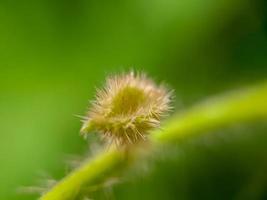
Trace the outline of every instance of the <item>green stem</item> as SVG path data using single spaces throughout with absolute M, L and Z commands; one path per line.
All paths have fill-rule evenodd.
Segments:
M 90 159 L 84 162 L 80 167 L 76 169 L 62 180 L 49 191 L 42 196 L 39 200 L 71 200 L 76 199 L 76 197 L 79 193 L 83 186 L 87 185 L 91 183 L 95 180 L 104 175 L 106 175 L 110 172 L 116 169 L 124 159 L 124 152 L 114 148 L 103 151 L 97 155 L 96 155 L 94 159 Z
M 163 130 L 156 130 L 152 132 L 149 140 L 153 143 L 173 142 L 189 136 L 193 134 L 202 133 L 236 123 L 240 123 L 248 121 L 258 120 L 267 117 L 267 83 L 264 83 L 259 86 L 234 92 L 230 94 L 210 99 L 201 104 L 198 105 L 183 113 L 173 117 L 163 126 Z M 108 151 L 104 151 L 96 156 L 93 160 L 88 160 L 66 177 L 40 198 L 42 200 L 74 200 L 83 186 L 90 184 L 94 180 L 116 169 L 125 160 L 124 151 L 116 148 L 113 148 Z
M 230 125 L 236 123 L 240 123 L 253 120 L 257 120 L 263 118 L 267 116 L 267 82 L 264 82 L 263 84 L 253 87 L 246 89 L 234 91 L 228 94 L 211 98 L 207 100 L 202 103 L 195 106 L 189 110 L 181 113 L 173 117 L 163 126 L 163 130 L 156 130 L 151 136 L 151 140 L 161 142 L 168 141 L 170 142 L 190 136 L 192 134 L 201 133 L 222 127 Z

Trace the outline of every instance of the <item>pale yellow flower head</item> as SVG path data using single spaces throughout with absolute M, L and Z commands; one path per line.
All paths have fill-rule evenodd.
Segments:
M 96 99 L 92 104 L 84 121 L 81 131 L 84 135 L 93 130 L 98 132 L 106 139 L 117 144 L 126 144 L 135 143 L 141 140 L 145 140 L 150 130 L 160 125 L 160 120 L 170 109 L 170 104 L 171 92 L 167 90 L 164 86 L 158 86 L 151 80 L 147 78 L 145 74 L 136 74 L 132 71 L 131 73 L 107 78 L 105 86 L 103 89 L 97 91 Z

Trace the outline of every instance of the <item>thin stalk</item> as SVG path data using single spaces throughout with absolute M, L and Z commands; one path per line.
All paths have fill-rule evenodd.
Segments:
M 103 151 L 95 156 L 95 158 L 86 160 L 81 166 L 76 169 L 70 174 L 63 179 L 49 191 L 42 196 L 39 200 L 71 200 L 76 199 L 76 197 L 84 186 L 89 184 L 100 177 L 104 175 L 108 175 L 108 173 L 116 169 L 124 159 L 124 151 L 115 148 L 111 148 L 111 149 Z
M 179 113 L 167 121 L 162 130 L 155 130 L 151 135 L 151 140 L 161 142 L 167 141 L 169 142 L 176 141 L 183 138 L 183 137 L 187 137 L 193 134 L 201 133 L 216 129 L 236 123 L 243 123 L 249 121 L 257 120 L 263 118 L 267 117 L 267 82 L 264 82 L 263 84 L 253 87 L 246 89 L 234 91 L 230 93 L 219 96 L 214 97 L 207 100 L 202 103 L 198 104 L 187 111 Z
M 241 90 L 228 94 L 210 99 L 202 103 L 197 105 L 186 111 L 173 117 L 165 123 L 162 130 L 156 130 L 152 132 L 149 138 L 150 142 L 154 144 L 168 142 L 173 142 L 196 134 L 205 133 L 211 130 L 217 129 L 236 123 L 242 123 L 262 119 L 267 117 L 267 81 L 266 83 L 247 89 Z M 112 148 L 97 155 L 93 159 L 85 161 L 83 164 L 62 180 L 49 191 L 40 198 L 42 200 L 74 200 L 84 186 L 89 184 L 94 180 L 122 166 L 123 165 L 119 165 L 125 161 L 124 151 L 117 148 Z

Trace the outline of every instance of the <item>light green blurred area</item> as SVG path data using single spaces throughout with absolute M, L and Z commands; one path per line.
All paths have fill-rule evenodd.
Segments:
M 0 5 L 0 160 L 0 199 L 36 199 L 36 197 L 18 194 L 17 189 L 22 186 L 38 185 L 39 172 L 46 172 L 56 179 L 62 178 L 66 173 L 66 155 L 84 155 L 88 148 L 87 142 L 79 134 L 81 123 L 76 115 L 84 115 L 88 104 L 88 100 L 93 98 L 96 87 L 100 87 L 107 75 L 135 69 L 145 71 L 159 82 L 165 82 L 175 89 L 177 110 L 184 108 L 210 95 L 219 93 L 230 89 L 253 84 L 266 79 L 267 71 L 267 53 L 266 5 L 265 1 L 217 0 L 155 0 L 141 1 L 119 0 L 111 1 L 75 0 L 45 0 L 35 1 L 1 0 Z M 129 192 L 129 199 L 135 199 L 136 192 L 142 191 L 152 194 L 154 190 L 147 180 L 146 188 L 128 190 L 124 188 L 136 188 L 131 186 L 116 189 L 117 198 L 122 199 L 128 198 L 123 194 Z M 145 192 L 140 199 L 162 197 L 168 193 L 168 187 L 164 188 L 160 183 L 161 189 L 158 196 L 147 196 Z M 162 183 L 166 183 L 160 169 L 150 180 L 162 177 Z M 184 190 L 182 194 L 181 199 L 193 199 Z M 196 185 L 198 180 L 186 176 L 183 180 L 191 179 Z M 253 138 L 254 146 L 258 146 L 258 138 Z M 171 170 L 173 165 L 167 165 L 161 168 Z M 234 152 L 242 152 L 242 147 L 231 150 Z M 203 162 L 209 163 L 209 159 L 205 158 Z M 189 155 L 196 155 L 189 150 Z M 209 173 L 204 170 L 199 173 Z M 172 195 L 168 199 L 175 199 Z M 260 132 L 266 131 L 263 127 Z M 196 164 L 192 162 L 189 166 Z

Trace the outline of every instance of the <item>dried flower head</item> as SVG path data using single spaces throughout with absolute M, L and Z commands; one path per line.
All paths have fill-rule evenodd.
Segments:
M 89 131 L 94 130 L 102 134 L 103 137 L 117 144 L 125 144 L 134 143 L 145 139 L 149 130 L 159 126 L 161 117 L 165 115 L 170 109 L 170 101 L 171 93 L 163 86 L 157 86 L 153 81 L 149 79 L 143 74 L 136 74 L 133 72 L 117 76 L 107 78 L 105 88 L 97 91 L 96 99 L 92 104 L 90 109 L 84 121 L 81 131 L 85 136 Z

